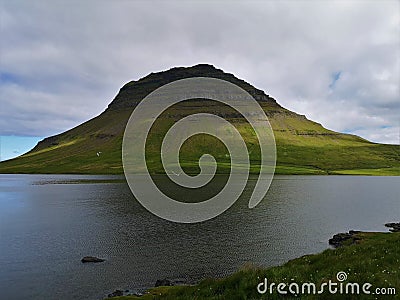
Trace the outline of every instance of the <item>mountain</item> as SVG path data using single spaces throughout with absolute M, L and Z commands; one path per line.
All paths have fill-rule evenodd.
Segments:
M 277 174 L 359 174 L 400 175 L 400 146 L 373 143 L 354 135 L 344 134 L 329 130 L 305 117 L 282 107 L 270 96 L 246 82 L 211 65 L 200 64 L 190 67 L 178 67 L 162 72 L 152 73 L 145 77 L 125 84 L 104 112 L 98 116 L 66 132 L 42 140 L 29 152 L 17 158 L 0 163 L 0 173 L 73 173 L 96 174 L 118 174 L 123 172 L 121 158 L 121 148 L 124 130 L 131 113 L 136 106 L 144 97 L 157 88 L 178 79 L 194 77 L 210 77 L 222 79 L 234 83 L 249 92 L 258 102 L 268 117 L 275 134 L 277 149 Z M 250 125 L 234 110 L 222 104 L 206 99 L 195 100 L 182 102 L 172 107 L 158 118 L 152 129 L 147 143 L 146 156 L 150 171 L 154 173 L 163 172 L 158 154 L 163 136 L 173 123 L 187 115 L 199 112 L 217 113 L 235 125 L 245 140 L 250 154 L 252 172 L 257 172 L 259 157 L 259 146 Z M 225 172 L 229 164 L 224 146 L 221 142 L 210 136 L 199 135 L 192 138 L 190 142 L 183 145 L 181 153 L 181 161 L 186 172 L 198 173 L 197 159 L 203 154 L 211 152 L 218 160 L 218 172 Z

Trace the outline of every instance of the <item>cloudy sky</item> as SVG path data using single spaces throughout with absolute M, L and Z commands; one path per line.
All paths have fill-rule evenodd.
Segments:
M 189 66 L 199 63 L 210 63 L 247 81 L 277 99 L 280 104 L 323 124 L 326 128 L 359 135 L 372 141 L 399 144 L 400 134 L 400 97 L 399 93 L 400 53 L 400 1 L 258 1 L 254 2 L 224 1 L 64 1 L 22 1 L 0 0 L 0 133 L 3 159 L 25 150 L 20 147 L 22 137 L 28 136 L 26 147 L 30 147 L 40 138 L 62 132 L 73 127 L 103 111 L 124 83 L 141 78 L 151 72 L 165 70 L 175 66 Z

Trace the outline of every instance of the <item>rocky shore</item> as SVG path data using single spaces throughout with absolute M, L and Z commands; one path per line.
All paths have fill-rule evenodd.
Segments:
M 386 235 L 382 232 L 367 232 L 352 230 L 348 232 L 335 234 L 329 241 L 329 244 L 336 248 L 342 248 L 336 251 L 347 251 L 345 247 L 355 244 L 360 244 L 356 247 L 363 247 L 364 244 L 369 250 L 362 255 L 373 255 L 373 251 L 371 252 L 369 247 L 382 247 L 382 240 L 376 241 L 373 240 L 375 236 Z M 156 288 L 162 286 L 173 286 L 184 285 L 188 286 L 188 291 L 192 291 L 189 289 L 196 283 L 188 283 L 187 281 L 179 279 L 173 280 L 164 278 L 156 281 L 154 287 Z M 115 292 L 108 295 L 109 298 L 129 295 L 142 296 L 143 294 L 129 291 L 116 290 Z M 398 223 L 388 223 L 384 225 L 392 232 L 400 232 L 400 222 Z M 143 293 L 151 295 L 157 290 L 150 289 Z M 293 260 L 303 265 L 303 258 L 300 258 Z M 320 254 L 316 254 L 313 256 L 321 256 L 328 259 L 324 252 Z M 394 240 L 390 238 L 391 234 L 386 234 L 389 240 Z M 337 263 L 336 261 L 331 261 L 331 266 Z M 351 260 L 346 264 L 351 265 Z M 312 264 L 307 266 L 312 269 Z M 385 249 L 390 246 L 384 245 Z M 396 234 L 392 236 L 395 238 Z M 347 256 L 351 258 L 351 255 Z M 379 259 L 382 259 L 381 255 Z M 392 245 L 392 243 L 387 245 Z
M 190 284 L 187 280 L 183 279 L 169 279 L 165 278 L 163 279 L 159 279 L 155 282 L 154 287 L 165 286 L 175 286 L 190 285 Z M 118 289 L 113 292 L 109 294 L 108 293 L 108 298 L 111 298 L 125 296 L 139 296 L 139 297 L 143 295 L 143 293 L 133 290 L 127 290 Z
M 347 233 L 339 233 L 334 235 L 328 242 L 329 244 L 336 248 L 353 244 L 360 240 L 360 239 L 361 238 L 356 235 L 360 233 L 360 231 L 351 230 Z
M 351 230 L 347 233 L 340 233 L 336 234 L 330 239 L 329 240 L 329 244 L 336 248 L 344 246 L 348 246 L 356 243 L 361 240 L 359 234 L 362 233 L 361 231 Z M 386 223 L 384 227 L 388 227 L 391 232 L 400 232 L 400 223 Z

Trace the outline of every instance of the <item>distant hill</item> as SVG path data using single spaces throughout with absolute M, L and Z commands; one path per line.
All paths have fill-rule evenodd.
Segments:
M 47 138 L 37 144 L 34 149 L 17 158 L 0 163 L 0 173 L 71 173 L 94 174 L 122 174 L 121 149 L 124 130 L 131 112 L 144 97 L 157 88 L 165 84 L 179 79 L 202 76 L 222 79 L 234 83 L 247 91 L 256 99 L 267 115 L 274 131 L 277 147 L 277 174 L 355 174 L 378 175 L 400 175 L 400 146 L 373 143 L 354 135 L 344 134 L 329 130 L 305 117 L 282 107 L 273 98 L 246 82 L 211 65 L 201 64 L 186 68 L 181 67 L 162 72 L 152 73 L 141 79 L 125 84 L 105 111 L 98 116 L 64 133 Z M 187 115 L 199 112 L 217 113 L 235 125 L 243 136 L 249 149 L 252 166 L 251 171 L 256 173 L 259 160 L 259 146 L 250 125 L 233 109 L 217 102 L 198 99 L 200 100 L 186 101 L 174 106 L 161 115 L 153 127 L 147 143 L 147 162 L 152 173 L 162 173 L 163 169 L 158 155 L 163 135 L 175 121 Z M 200 155 L 211 152 L 219 163 L 218 172 L 226 172 L 229 167 L 225 148 L 222 143 L 212 137 L 203 135 L 192 138 L 190 143 L 185 143 L 181 152 L 182 165 L 187 172 L 194 173 L 198 172 L 197 162 Z

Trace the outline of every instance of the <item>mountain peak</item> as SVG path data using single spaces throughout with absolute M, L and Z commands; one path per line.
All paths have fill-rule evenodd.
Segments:
M 237 78 L 233 74 L 227 73 L 211 64 L 203 63 L 188 67 L 174 67 L 168 70 L 152 73 L 136 81 L 129 82 L 121 88 L 118 94 L 108 107 L 111 110 L 117 110 L 135 107 L 143 98 L 156 89 L 166 84 L 180 79 L 196 77 L 210 77 L 225 80 L 237 85 L 245 90 L 253 96 L 258 101 L 269 101 L 277 105 L 276 100 L 268 95 L 263 91 L 256 88 L 245 81 Z
M 214 70 L 223 71 L 221 70 L 216 68 L 214 65 L 205 63 L 199 63 L 201 64 L 197 64 L 190 67 L 178 67 L 176 68 L 191 69 L 197 69 L 210 70 Z M 174 69 L 173 67 L 171 70 Z

